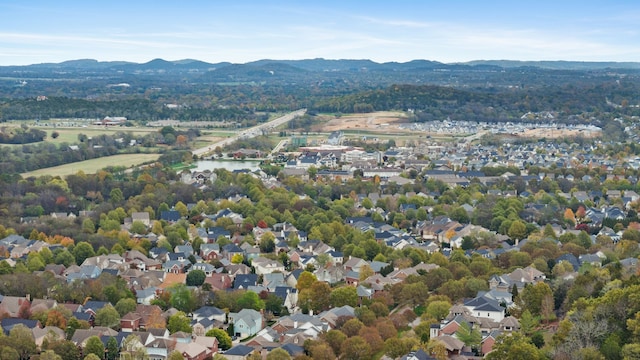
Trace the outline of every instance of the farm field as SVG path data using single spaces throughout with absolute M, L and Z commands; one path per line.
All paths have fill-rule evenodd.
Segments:
M 21 174 L 24 179 L 31 176 L 41 176 L 45 175 L 58 176 L 62 177 L 77 173 L 78 171 L 82 171 L 87 174 L 92 174 L 103 168 L 111 165 L 115 165 L 127 167 L 127 168 L 143 164 L 147 162 L 157 160 L 161 154 L 120 154 L 122 155 L 117 155 L 67 164 L 54 167 L 46 168 Z

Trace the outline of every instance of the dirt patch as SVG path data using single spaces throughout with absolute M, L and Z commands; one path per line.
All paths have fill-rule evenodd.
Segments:
M 585 138 L 591 138 L 596 137 L 601 135 L 601 131 L 588 130 L 576 129 L 559 129 L 537 128 L 532 129 L 528 129 L 517 135 L 521 137 L 548 138 L 555 138 L 574 137 L 581 136 Z
M 360 114 L 354 114 L 344 115 L 338 118 L 334 117 L 327 117 L 325 122 L 313 128 L 312 131 L 329 132 L 343 130 L 359 130 L 377 132 L 402 131 L 407 131 L 399 128 L 400 124 L 408 122 L 405 114 L 401 112 L 394 112 L 387 111 L 383 112 L 379 112 Z

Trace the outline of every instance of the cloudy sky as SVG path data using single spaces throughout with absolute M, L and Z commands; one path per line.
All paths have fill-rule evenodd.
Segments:
M 224 61 L 240 63 L 261 59 L 302 59 L 313 58 L 342 59 L 369 59 L 379 62 L 424 59 L 445 62 L 460 62 L 482 59 L 608 61 L 640 61 L 640 3 L 636 0 L 579 1 L 569 0 L 502 1 L 456 0 L 366 0 L 278 1 L 260 0 L 240 1 L 204 0 L 167 1 L 161 0 L 49 1 L 45 0 L 1 0 L 0 5 L 0 65 L 19 65 L 89 58 L 105 61 L 118 60 L 144 62 L 157 58 L 176 60 L 190 58 L 214 63 Z

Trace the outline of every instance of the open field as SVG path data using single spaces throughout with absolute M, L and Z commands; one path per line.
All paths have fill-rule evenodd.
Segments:
M 122 155 L 117 155 L 67 164 L 54 167 L 46 168 L 22 174 L 23 177 L 50 175 L 53 176 L 65 176 L 77 173 L 80 170 L 87 174 L 92 174 L 105 167 L 110 166 L 123 166 L 128 168 L 158 159 L 161 154 L 120 154 Z
M 518 135 L 522 137 L 547 138 L 557 138 L 572 137 L 581 136 L 587 138 L 591 138 L 603 135 L 601 131 L 593 131 L 570 129 L 554 129 L 552 130 L 540 128 L 535 128 L 533 129 L 529 129 Z
M 79 142 L 78 137 L 79 134 L 83 134 L 89 137 L 92 137 L 104 134 L 110 135 L 119 132 L 130 133 L 136 135 L 143 135 L 157 131 L 157 129 L 145 128 L 135 128 L 113 127 L 106 128 L 104 127 L 70 128 L 49 128 L 37 127 L 37 129 L 47 131 L 47 136 L 46 141 L 56 144 L 64 142 L 72 144 Z M 59 138 L 53 139 L 51 135 L 55 130 L 59 133 Z
M 411 132 L 398 127 L 399 124 L 407 122 L 406 114 L 402 112 L 381 111 L 379 112 L 360 114 L 352 114 L 344 115 L 338 118 L 330 116 L 326 117 L 327 121 L 319 125 L 312 127 L 312 131 L 329 132 L 343 130 L 359 130 L 373 132 L 388 133 L 389 131 L 398 132 L 409 133 Z

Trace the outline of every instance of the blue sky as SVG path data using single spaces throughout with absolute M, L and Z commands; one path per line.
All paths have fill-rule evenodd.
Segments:
M 303 59 L 320 57 L 330 59 L 369 59 L 379 62 L 421 59 L 449 62 L 460 62 L 482 59 L 608 61 L 640 61 L 640 4 L 637 0 L 579 1 L 570 0 L 502 1 L 459 0 L 435 1 L 428 0 L 296 1 L 229 1 L 199 0 L 171 1 L 123 0 L 90 1 L 1 0 L 0 5 L 0 65 L 19 65 L 89 58 L 105 61 L 118 60 L 144 62 L 157 58 L 176 60 L 190 58 L 214 63 L 224 61 L 240 63 L 261 59 Z

